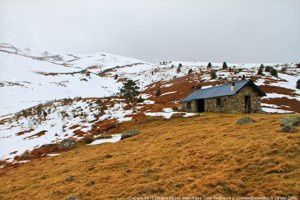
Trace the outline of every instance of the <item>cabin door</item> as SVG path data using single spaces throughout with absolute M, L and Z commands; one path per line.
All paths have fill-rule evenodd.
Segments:
M 245 113 L 251 113 L 251 100 L 250 96 L 245 96 L 245 109 L 244 107 Z
M 205 100 L 203 99 L 199 99 L 197 102 L 198 112 L 204 112 L 205 110 Z

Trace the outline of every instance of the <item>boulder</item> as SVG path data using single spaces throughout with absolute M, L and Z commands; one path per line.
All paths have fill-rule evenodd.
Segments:
M 71 175 L 67 177 L 66 180 L 67 181 L 69 182 L 74 180 L 74 176 Z
M 131 137 L 138 134 L 140 132 L 136 130 L 129 130 L 131 131 L 127 131 L 123 133 L 122 132 L 121 139 L 121 140 Z
M 90 180 L 87 182 L 87 186 L 90 187 L 92 187 L 94 184 L 94 182 Z
M 256 122 L 254 120 L 248 116 L 244 117 L 243 117 L 237 120 L 236 123 L 237 124 L 242 125 Z
M 173 113 L 171 117 L 172 118 L 182 118 L 184 115 L 184 113 Z

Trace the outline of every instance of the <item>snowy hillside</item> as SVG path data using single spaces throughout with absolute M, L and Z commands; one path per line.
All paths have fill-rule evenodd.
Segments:
M 188 62 L 174 61 L 152 64 L 136 59 L 105 53 L 98 53 L 89 55 L 60 53 L 56 54 L 40 50 L 20 49 L 7 44 L 0 44 L 0 160 L 12 161 L 14 157 L 22 154 L 27 150 L 32 150 L 46 144 L 56 143 L 65 138 L 72 137 L 79 140 L 86 135 L 102 134 L 104 130 L 102 126 L 126 122 L 142 115 L 170 118 L 174 114 L 185 116 L 192 116 L 172 109 L 180 110 L 180 100 L 196 86 L 200 84 L 203 89 L 243 77 L 252 78 L 268 95 L 262 99 L 263 111 L 273 113 L 281 113 L 300 112 L 300 90 L 295 87 L 300 75 L 300 69 L 296 63 L 282 64 L 264 64 L 264 66 L 272 67 L 278 71 L 277 78 L 264 68 L 262 75 L 256 75 L 261 64 L 239 64 L 227 63 L 228 69 L 222 69 L 222 63 L 213 63 L 211 68 L 207 68 L 208 62 Z M 121 86 L 126 79 L 134 79 L 141 88 L 142 96 L 146 100 L 135 108 L 130 107 L 121 99 L 117 95 Z M 217 78 L 211 79 L 211 73 L 213 69 L 216 73 Z M 159 88 L 162 94 L 157 97 L 156 92 Z M 178 67 L 181 62 L 182 68 Z
M 3 44 L 0 48 L 0 93 L 2 97 L 0 101 L 0 116 L 10 113 L 16 112 L 21 110 L 47 101 L 69 97 L 72 98 L 79 96 L 84 97 L 105 97 L 115 95 L 121 85 L 112 77 L 101 77 L 98 74 L 108 69 L 118 66 L 126 66 L 135 65 L 148 67 L 149 65 L 138 60 L 110 54 L 76 55 L 78 56 L 64 55 L 59 55 L 37 56 L 36 53 L 30 54 L 32 52 L 26 51 L 21 51 L 14 47 Z

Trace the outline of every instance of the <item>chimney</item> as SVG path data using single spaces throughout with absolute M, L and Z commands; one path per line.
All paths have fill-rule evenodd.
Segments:
M 235 82 L 233 80 L 231 83 L 231 91 L 234 91 L 236 89 Z

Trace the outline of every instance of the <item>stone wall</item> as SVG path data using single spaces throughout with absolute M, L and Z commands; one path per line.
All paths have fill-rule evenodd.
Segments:
M 195 100 L 191 101 L 190 102 L 190 108 L 188 108 L 188 102 L 183 102 L 183 110 L 187 111 L 188 112 L 197 112 L 197 101 Z
M 259 94 L 251 87 L 249 86 L 245 86 L 239 93 L 235 95 L 229 96 L 220 97 L 221 104 L 218 108 L 217 103 L 217 98 L 215 98 L 205 99 L 205 111 L 208 112 L 217 112 L 236 113 L 244 113 L 245 111 L 245 96 L 250 96 L 251 102 L 251 112 L 257 113 L 256 112 L 261 112 L 261 103 Z M 197 112 L 197 100 L 193 100 L 195 101 L 191 101 L 191 108 L 187 110 L 187 102 L 183 102 L 183 109 L 189 112 Z

